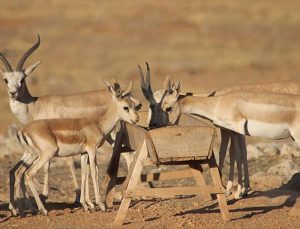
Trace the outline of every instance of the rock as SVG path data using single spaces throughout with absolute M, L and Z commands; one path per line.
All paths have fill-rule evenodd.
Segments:
M 248 160 L 256 159 L 264 155 L 264 154 L 259 148 L 254 145 L 250 144 L 248 144 L 247 147 L 248 156 Z
M 283 145 L 280 150 L 280 155 L 285 156 L 285 155 L 289 156 L 300 157 L 300 150 L 296 145 L 292 144 L 283 144 Z
M 297 169 L 292 161 L 292 160 L 287 159 L 280 162 L 280 163 L 276 165 L 271 167 L 267 172 L 268 175 L 277 175 L 285 177 L 285 180 L 290 180 L 293 175 L 298 172 L 298 169 Z
M 275 188 L 279 187 L 283 184 L 284 180 L 285 177 L 278 175 L 266 175 L 262 172 L 258 172 L 256 173 L 250 177 L 250 182 L 256 186 L 260 188 L 267 188 L 267 189 L 271 188 Z
M 260 144 L 258 144 L 257 147 L 260 151 L 262 151 L 265 156 L 274 156 L 279 155 L 280 151 L 277 144 L 273 143 L 268 144 L 262 143 Z

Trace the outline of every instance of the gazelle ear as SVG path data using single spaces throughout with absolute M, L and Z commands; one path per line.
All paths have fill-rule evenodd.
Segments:
M 109 91 L 114 98 L 117 98 L 117 96 L 116 92 L 114 88 L 108 81 L 104 80 L 103 81 L 103 82 L 108 91 Z
M 30 66 L 26 68 L 24 72 L 26 76 L 27 75 L 28 75 L 32 73 L 41 63 L 41 61 L 39 61 Z
M 182 84 L 182 83 L 183 82 L 179 81 L 176 83 L 176 87 L 175 88 L 178 94 L 181 90 Z
M 172 83 L 170 91 L 171 93 L 172 94 L 176 97 L 180 96 L 179 95 L 179 93 L 181 89 L 181 81 L 177 81 L 179 82 Z
M 122 93 L 122 97 L 124 97 L 130 94 L 133 86 L 133 81 L 131 80 L 129 84 L 127 89 Z
M 163 85 L 165 90 L 170 90 L 171 88 L 171 84 L 169 75 L 167 75 Z

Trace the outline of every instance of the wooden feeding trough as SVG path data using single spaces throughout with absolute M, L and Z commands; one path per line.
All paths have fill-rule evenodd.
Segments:
M 135 151 L 134 158 L 129 170 L 126 178 L 122 185 L 122 201 L 114 224 L 122 225 L 131 201 L 133 197 L 173 197 L 179 195 L 201 195 L 207 198 L 212 194 L 216 194 L 219 204 L 221 213 L 224 220 L 230 220 L 228 208 L 225 196 L 225 190 L 222 184 L 220 174 L 215 159 L 213 151 L 213 146 L 216 135 L 216 130 L 212 125 L 189 115 L 181 115 L 178 122 L 178 126 L 165 127 L 151 130 L 135 125 L 127 123 L 123 123 L 120 131 L 117 137 L 112 158 L 109 165 L 108 172 L 108 182 L 106 201 L 108 208 L 112 206 L 115 187 L 118 182 L 117 177 L 120 155 L 121 152 Z M 138 182 L 142 181 L 147 182 L 155 180 L 163 180 L 180 178 L 194 176 L 196 186 L 157 188 L 145 188 L 137 187 Z M 190 170 L 168 172 L 157 174 L 150 174 L 142 175 L 143 166 L 154 165 L 189 165 Z M 204 180 L 202 174 L 203 170 L 202 165 L 207 163 L 212 177 L 213 185 L 207 185 Z

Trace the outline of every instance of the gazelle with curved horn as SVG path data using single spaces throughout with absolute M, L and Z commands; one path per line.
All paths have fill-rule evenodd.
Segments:
M 145 97 L 149 101 L 148 122 L 150 128 L 155 128 L 165 126 L 173 123 L 168 119 L 168 114 L 162 110 L 161 106 L 161 102 L 163 97 L 164 89 L 158 90 L 153 93 L 151 88 L 150 75 L 150 68 L 148 63 L 146 61 L 147 70 L 146 79 L 140 66 L 138 66 L 139 68 L 141 79 L 141 85 L 142 91 Z M 229 141 L 230 136 L 232 141 L 231 151 L 230 156 L 231 154 L 231 167 L 230 171 L 233 171 L 234 166 L 233 162 L 234 162 L 233 152 L 234 154 L 234 147 L 236 148 L 235 151 L 242 150 L 246 150 L 245 146 L 245 142 L 236 135 L 233 135 L 230 131 L 222 130 L 221 133 L 221 141 L 220 156 L 226 153 L 227 148 Z M 247 182 L 247 179 L 245 179 L 245 189 L 240 185 L 236 193 L 235 197 L 240 198 L 242 193 L 244 193 L 250 190 L 250 182 Z M 164 88 L 169 88 L 171 85 L 168 75 L 164 82 Z M 239 177 L 241 183 L 242 179 L 240 156 L 236 159 L 240 162 L 238 163 L 240 174 L 239 172 Z M 227 185 L 227 191 L 230 192 L 230 188 L 232 187 L 232 183 L 230 180 Z M 245 174 L 247 174 L 248 169 L 246 164 L 245 169 L 246 170 Z M 233 172 L 231 172 L 232 176 L 230 176 L 231 180 L 233 179 Z M 243 138 L 245 136 L 240 136 Z M 223 165 L 224 161 L 221 163 Z
M 234 171 L 234 164 L 236 160 L 239 169 L 238 174 L 239 180 L 243 177 L 242 170 L 242 166 L 244 173 L 244 183 L 243 188 L 239 187 L 235 194 L 235 198 L 240 198 L 250 190 L 250 183 L 249 178 L 247 156 L 246 141 L 245 136 L 225 129 L 221 127 L 221 143 L 219 160 L 219 166 L 222 171 L 227 150 L 229 139 L 231 139 L 230 156 L 230 163 L 229 178 L 226 189 L 229 194 L 232 187 Z M 273 83 L 263 84 L 243 85 L 222 89 L 207 93 L 180 93 L 181 96 L 210 97 L 221 95 L 238 90 L 258 92 L 261 93 L 265 92 L 272 93 L 281 93 L 299 95 L 300 93 L 300 81 L 293 80 L 287 81 Z M 152 93 L 152 90 L 148 90 L 150 82 L 150 79 L 145 81 L 142 70 L 140 68 L 141 82 L 142 82 L 141 86 L 145 97 L 149 103 L 149 115 L 148 120 L 150 121 L 149 126 L 152 126 L 154 121 L 156 126 L 165 126 L 168 122 L 168 118 L 166 113 L 161 110 L 161 100 L 165 90 L 159 90 Z M 171 84 L 168 76 L 164 83 L 164 88 L 170 88 Z M 150 70 L 148 65 L 147 72 L 150 76 Z M 151 97 L 155 99 L 150 100 Z
M 98 118 L 105 114 L 112 99 L 109 92 L 106 90 L 98 90 L 66 95 L 48 95 L 40 97 L 31 96 L 26 84 L 26 77 L 32 73 L 37 68 L 40 63 L 40 61 L 24 69 L 23 67 L 26 60 L 40 45 L 40 38 L 38 35 L 38 40 L 22 57 L 17 65 L 18 70 L 13 71 L 9 63 L 3 54 L 0 53 L 0 58 L 7 70 L 0 69 L 0 71 L 6 84 L 9 96 L 9 102 L 11 110 L 19 121 L 24 124 L 34 120 L 54 118 L 78 118 L 85 117 Z M 14 201 L 13 191 L 15 181 L 16 183 L 16 188 L 20 184 L 22 172 L 18 170 L 21 169 L 21 164 L 10 170 L 11 178 L 10 187 L 10 202 Z M 75 172 L 74 162 L 72 157 L 66 157 L 65 159 L 71 170 L 76 190 L 76 201 L 79 202 L 80 197 L 78 184 L 76 179 Z M 43 195 L 47 197 L 49 188 L 48 181 L 49 163 L 46 163 L 44 169 L 44 180 Z M 136 109 L 141 108 L 141 103 L 130 94 L 132 93 L 127 93 L 127 95 L 136 105 Z M 10 204 L 10 208 L 14 209 L 13 205 Z M 131 90 L 130 85 L 128 90 Z M 26 158 L 26 153 L 23 157 Z
M 25 173 L 25 180 L 32 192 L 40 212 L 47 216 L 47 212 L 39 196 L 33 181 L 35 175 L 42 166 L 53 157 L 67 157 L 87 152 L 90 163 L 91 172 L 95 195 L 96 203 L 102 211 L 105 211 L 105 206 L 101 199 L 99 191 L 99 186 L 97 178 L 96 157 L 96 149 L 103 145 L 105 140 L 105 136 L 109 134 L 114 128 L 119 120 L 123 120 L 132 123 L 138 123 L 139 117 L 135 110 L 135 103 L 127 96 L 123 97 L 109 82 L 103 81 L 112 98 L 105 114 L 101 118 L 57 119 L 51 119 L 37 120 L 26 124 L 18 134 L 20 141 L 26 150 L 36 153 L 30 157 L 36 158 L 32 164 L 27 164 L 28 169 Z M 82 183 L 87 183 L 84 179 Z

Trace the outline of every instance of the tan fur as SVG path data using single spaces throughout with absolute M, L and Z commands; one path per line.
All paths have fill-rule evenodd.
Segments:
M 29 185 L 36 201 L 39 209 L 44 214 L 48 214 L 47 213 L 38 195 L 34 183 L 31 181 L 38 170 L 53 157 L 62 157 L 71 156 L 87 152 L 89 156 L 94 189 L 96 198 L 96 202 L 101 208 L 103 210 L 105 209 L 104 205 L 101 201 L 98 183 L 96 177 L 97 170 L 95 162 L 96 153 L 96 149 L 103 144 L 106 135 L 110 133 L 120 119 L 126 121 L 133 123 L 138 122 L 138 116 L 135 110 L 135 105 L 132 100 L 127 97 L 123 98 L 118 95 L 112 86 L 106 82 L 107 87 L 111 94 L 112 99 L 107 109 L 107 112 L 101 117 L 97 119 L 93 118 L 67 119 L 49 119 L 37 120 L 26 124 L 19 134 L 23 138 L 21 142 L 25 147 L 32 149 L 38 154 L 38 158 L 25 173 L 26 181 Z M 83 206 L 86 206 L 84 191 L 87 191 L 83 188 L 81 202 Z M 86 176 L 84 176 L 83 184 L 86 184 Z

